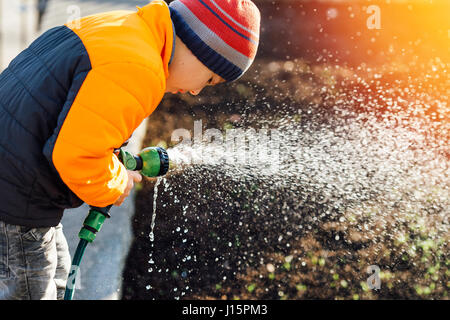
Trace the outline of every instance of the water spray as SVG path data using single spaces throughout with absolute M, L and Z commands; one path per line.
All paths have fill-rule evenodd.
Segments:
M 97 233 L 101 228 L 105 220 L 110 217 L 109 212 L 112 205 L 103 208 L 91 206 L 88 214 L 78 235 L 80 239 L 72 261 L 72 266 L 68 277 L 64 300 L 72 300 L 74 294 L 76 282 L 76 278 L 83 255 L 88 244 L 94 241 Z M 158 147 L 146 147 L 138 155 L 134 155 L 122 149 L 116 149 L 115 153 L 120 161 L 123 163 L 127 170 L 138 171 L 143 175 L 147 177 L 155 177 L 165 175 L 169 168 L 169 160 L 168 155 L 165 149 Z

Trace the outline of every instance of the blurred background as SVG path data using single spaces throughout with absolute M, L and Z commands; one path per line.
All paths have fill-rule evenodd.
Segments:
M 148 1 L 106 0 L 67 0 L 0 0 L 0 69 L 5 68 L 10 61 L 39 35 L 49 29 L 80 17 L 104 11 L 123 9 L 134 10 L 136 5 L 145 5 Z
M 383 61 L 391 56 L 412 54 L 427 57 L 438 53 L 444 57 L 449 57 L 450 18 L 450 2 L 446 0 L 256 0 L 263 16 L 262 39 L 258 56 L 269 56 L 274 58 L 291 59 L 298 57 L 326 60 L 345 61 L 354 63 Z M 134 10 L 136 5 L 145 5 L 149 1 L 127 0 L 0 0 L 0 70 L 6 66 L 12 58 L 43 32 L 52 27 L 63 24 L 77 17 L 104 11 L 122 9 Z

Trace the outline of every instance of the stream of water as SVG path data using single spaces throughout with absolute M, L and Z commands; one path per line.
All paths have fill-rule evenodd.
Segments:
M 249 205 L 254 215 L 270 215 L 269 221 L 278 227 L 259 226 L 269 233 L 264 239 L 269 246 L 271 239 L 283 239 L 288 247 L 302 230 L 312 230 L 315 224 L 325 217 L 342 225 L 354 223 L 359 232 L 381 248 L 392 239 L 397 243 L 409 243 L 408 248 L 393 247 L 391 252 L 404 251 L 414 257 L 422 246 L 434 246 L 437 261 L 442 261 L 448 254 L 450 206 L 449 136 L 448 107 L 445 99 L 421 96 L 420 100 L 398 96 L 379 95 L 366 103 L 358 94 L 342 96 L 332 93 L 335 104 L 327 109 L 313 104 L 300 110 L 281 109 L 274 111 L 272 116 L 256 119 L 249 119 L 234 130 L 217 130 L 213 142 L 207 128 L 203 127 L 203 139 L 192 143 L 181 143 L 167 150 L 173 167 L 164 184 L 176 204 L 177 195 L 189 200 L 183 204 L 183 217 L 190 209 L 198 211 L 208 199 L 221 199 L 215 214 L 249 214 Z M 170 174 L 181 174 L 190 182 L 189 188 L 171 184 Z M 150 240 L 154 240 L 153 230 L 155 222 L 157 192 L 162 179 L 158 179 L 154 188 L 153 211 Z M 433 117 L 426 116 L 430 101 L 441 105 L 443 112 Z M 344 238 L 353 238 L 353 234 L 343 231 L 330 241 L 342 242 Z M 173 225 L 175 235 L 179 233 L 184 237 L 183 226 Z M 366 105 L 366 110 L 355 112 L 351 105 Z M 220 220 L 207 216 L 208 223 L 220 225 Z M 388 110 L 379 111 L 378 104 L 388 105 Z M 291 217 L 296 217 L 296 226 L 290 225 Z M 182 289 L 176 293 L 182 295 L 189 290 Z M 193 260 L 182 257 L 180 263 Z M 235 136 L 230 141 L 226 136 Z
M 157 201 L 158 191 L 158 187 L 161 182 L 163 178 L 162 177 L 158 177 L 156 182 L 154 186 L 153 204 L 153 208 L 151 224 L 151 230 L 149 234 L 149 238 L 153 243 L 154 239 L 154 231 L 156 216 Z

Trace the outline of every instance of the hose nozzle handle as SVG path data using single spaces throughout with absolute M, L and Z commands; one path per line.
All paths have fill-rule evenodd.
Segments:
M 128 152 L 121 149 L 118 150 L 118 156 L 119 160 L 123 163 L 127 170 L 140 171 L 144 176 L 149 177 L 154 177 L 161 176 L 166 174 L 169 168 L 169 158 L 166 150 L 160 147 L 147 147 L 142 150 L 138 155 L 134 155 Z

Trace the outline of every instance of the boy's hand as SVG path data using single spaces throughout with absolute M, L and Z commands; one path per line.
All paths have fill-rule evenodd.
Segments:
M 122 204 L 126 197 L 128 197 L 131 191 L 134 186 L 134 182 L 141 182 L 142 180 L 142 176 L 138 172 L 134 171 L 127 170 L 128 178 L 128 183 L 126 188 L 123 194 L 118 198 L 114 204 L 114 206 L 119 206 Z

